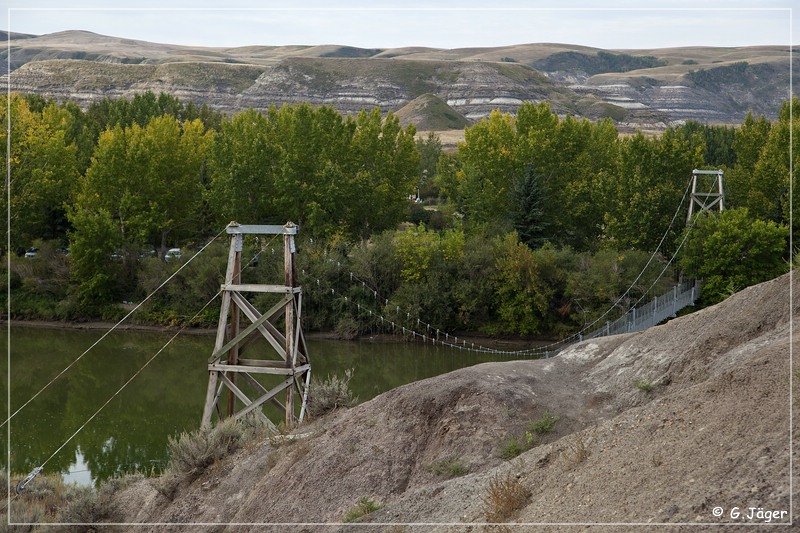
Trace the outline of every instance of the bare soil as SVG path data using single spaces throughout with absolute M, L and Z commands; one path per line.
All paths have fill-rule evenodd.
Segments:
M 159 493 L 157 478 L 135 482 L 116 497 L 128 522 L 189 522 L 240 523 L 230 530 L 316 531 L 363 530 L 364 526 L 340 524 L 344 516 L 365 496 L 382 507 L 357 520 L 382 531 L 412 531 L 406 524 L 417 523 L 413 531 L 460 531 L 485 528 L 489 485 L 498 479 L 520 484 L 526 497 L 502 520 L 530 524 L 559 524 L 547 530 L 579 530 L 587 523 L 605 523 L 604 531 L 638 529 L 647 524 L 661 524 L 663 530 L 711 529 L 720 523 L 763 523 L 766 519 L 746 520 L 749 506 L 777 512 L 789 510 L 790 377 L 800 378 L 790 367 L 790 342 L 798 347 L 798 336 L 790 337 L 789 317 L 799 310 L 789 306 L 789 275 L 744 290 L 720 304 L 639 333 L 586 341 L 551 359 L 481 364 L 394 389 L 354 408 L 338 411 L 296 429 L 309 437 L 276 447 L 261 441 L 216 464 L 192 483 L 181 485 L 171 499 Z M 511 435 L 522 435 L 529 424 L 547 412 L 559 417 L 552 432 L 536 437 L 531 448 L 510 461 L 500 457 Z M 431 466 L 445 459 L 457 459 L 468 472 L 449 480 Z M 742 509 L 740 518 L 730 517 L 733 506 Z M 722 518 L 713 516 L 715 506 L 725 509 Z M 772 522 L 789 522 L 787 513 Z M 259 523 L 284 523 L 270 528 Z

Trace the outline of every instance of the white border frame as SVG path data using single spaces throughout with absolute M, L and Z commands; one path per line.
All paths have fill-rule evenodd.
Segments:
M 10 78 L 11 70 L 11 24 L 13 11 L 70 11 L 143 12 L 284 11 L 326 12 L 343 11 L 401 11 L 524 12 L 546 11 L 553 12 L 599 12 L 618 11 L 659 12 L 672 11 L 681 12 L 778 11 L 787 12 L 789 16 L 789 197 L 789 255 L 790 259 L 789 286 L 789 522 L 754 523 L 732 522 L 528 522 L 521 523 L 443 522 L 388 522 L 369 523 L 321 522 L 193 522 L 47 523 L 11 522 L 11 478 L 10 474 L 11 456 L 11 321 L 10 254 L 7 259 L 7 421 L 7 463 L 9 471 L 7 478 L 7 505 L 6 522 L 8 526 L 36 525 L 41 526 L 185 526 L 285 526 L 289 527 L 330 526 L 386 527 L 393 526 L 461 527 L 508 526 L 609 526 L 624 527 L 699 526 L 740 527 L 793 526 L 793 386 L 793 288 L 793 233 L 792 229 L 793 213 L 792 201 L 793 197 L 793 109 L 791 104 L 793 93 L 793 8 L 758 8 L 752 7 L 730 8 L 721 7 L 717 8 L 613 7 L 606 8 L 596 7 L 531 8 L 519 7 L 476 8 L 377 7 L 343 8 L 321 7 L 306 8 L 270 7 L 257 8 L 237 7 L 224 8 L 216 7 L 157 7 L 143 8 L 111 7 L 54 7 L 8 8 L 7 10 L 8 25 L 7 46 L 7 137 L 6 178 L 7 224 L 6 247 L 10 251 L 11 120 Z

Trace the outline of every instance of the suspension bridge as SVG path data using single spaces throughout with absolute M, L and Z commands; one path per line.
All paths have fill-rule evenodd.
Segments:
M 271 427 L 275 427 L 261 408 L 270 403 L 285 413 L 285 423 L 290 426 L 303 421 L 306 411 L 311 375 L 311 359 L 302 330 L 302 304 L 304 287 L 311 293 L 323 284 L 320 279 L 308 276 L 304 269 L 297 273 L 295 263 L 297 226 L 290 223 L 284 226 L 249 226 L 232 223 L 219 232 L 97 340 L 8 416 L 1 426 L 6 424 L 74 366 L 223 235 L 231 238 L 224 284 L 186 324 L 190 324 L 221 295 L 220 318 L 214 347 L 208 361 L 209 380 L 202 425 L 209 426 L 215 413 L 219 418 L 255 415 Z M 637 285 L 650 265 L 657 257 L 687 198 L 700 211 L 715 206 L 722 210 L 722 171 L 695 171 L 668 226 L 646 264 L 627 289 L 602 314 L 573 334 L 545 345 L 515 350 L 503 350 L 482 345 L 436 327 L 396 305 L 391 314 L 389 300 L 352 271 L 346 271 L 352 283 L 371 294 L 374 305 L 369 306 L 331 288 L 328 295 L 353 308 L 358 314 L 376 320 L 389 331 L 416 341 L 449 349 L 494 354 L 518 359 L 556 356 L 561 350 L 578 342 L 605 336 L 640 331 L 656 325 L 696 302 L 701 287 L 697 281 L 687 280 L 647 302 L 642 303 L 677 257 L 688 236 L 687 231 L 664 267 L 637 301 L 624 307 L 624 312 L 614 320 L 609 319 Z M 271 246 L 275 239 L 283 236 L 284 278 L 281 284 L 242 284 L 241 271 L 257 261 Z M 17 485 L 18 493 L 38 475 L 50 461 L 169 346 L 186 329 L 185 324 L 102 404 L 46 459 Z M 243 240 L 246 235 L 272 235 L 247 262 L 242 262 Z M 272 350 L 272 358 L 242 358 L 242 351 L 257 339 L 264 339 Z M 248 293 L 277 295 L 278 302 L 262 314 L 245 295 Z M 714 188 L 706 193 L 696 193 L 697 177 L 713 173 L 717 178 Z M 268 390 L 263 383 L 265 375 L 279 381 Z M 242 315 L 251 322 L 248 326 L 241 328 Z M 221 399 L 224 388 L 229 391 L 227 401 Z M 696 218 L 690 218 L 686 226 L 690 230 Z M 249 387 L 248 394 L 242 385 Z

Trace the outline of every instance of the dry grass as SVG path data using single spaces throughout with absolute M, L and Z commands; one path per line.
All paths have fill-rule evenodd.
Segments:
M 118 507 L 114 504 L 113 497 L 115 493 L 132 483 L 143 478 L 142 474 L 133 474 L 118 478 L 113 478 L 102 483 L 98 489 L 64 483 L 59 474 L 39 475 L 27 486 L 25 491 L 17 495 L 11 506 L 10 520 L 14 522 L 32 524 L 54 522 L 94 524 L 121 521 L 123 517 Z M 12 531 L 28 531 L 39 530 L 36 526 L 17 526 Z M 93 530 L 97 528 L 85 527 L 81 531 Z M 0 478 L 7 479 L 4 470 Z M 5 522 L 5 516 L 1 516 L 0 522 Z M 6 515 L 4 508 L 0 515 Z M 18 479 L 12 479 L 15 485 Z
M 561 452 L 561 459 L 565 470 L 571 469 L 584 462 L 589 457 L 590 453 L 587 447 L 586 438 L 582 435 L 579 434 L 574 436 L 564 449 Z
M 531 494 L 529 490 L 525 488 L 516 476 L 509 472 L 504 475 L 497 475 L 491 480 L 486 494 L 483 499 L 484 503 L 484 514 L 487 522 L 492 523 L 497 523 L 506 522 L 518 511 L 526 504 Z
M 452 478 L 466 475 L 469 471 L 469 467 L 464 464 L 458 457 L 449 457 L 435 462 L 427 466 L 426 470 L 437 476 L 445 478 Z

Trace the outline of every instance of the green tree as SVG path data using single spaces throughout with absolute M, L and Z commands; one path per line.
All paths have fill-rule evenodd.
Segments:
M 800 161 L 800 121 L 790 121 L 790 116 L 800 116 L 800 99 L 794 97 L 791 102 L 785 102 L 781 109 L 778 121 L 772 127 L 753 171 L 753 177 L 748 189 L 747 206 L 752 209 L 752 216 L 781 223 L 790 223 L 790 180 L 792 180 L 792 187 L 796 191 L 798 172 L 797 168 Z M 790 153 L 794 156 L 793 166 L 794 174 L 790 176 Z M 799 205 L 796 199 L 798 195 L 794 193 L 795 203 L 793 207 L 795 210 Z M 793 228 L 798 229 L 800 225 L 792 220 Z M 793 145 L 790 150 L 790 138 Z
M 707 304 L 719 302 L 730 294 L 751 285 L 771 279 L 785 272 L 788 267 L 785 259 L 788 254 L 788 228 L 769 221 L 753 219 L 746 208 L 726 210 L 719 215 L 706 212 L 699 214 L 687 237 L 679 262 L 687 274 L 703 280 L 702 297 Z
M 164 250 L 174 243 L 197 235 L 197 227 L 205 226 L 200 219 L 203 193 L 202 176 L 208 151 L 213 138 L 199 120 L 180 123 L 173 117 L 166 115 L 151 120 L 144 128 L 136 124 L 127 128 L 117 126 L 101 134 L 90 168 L 79 181 L 73 208 L 69 214 L 74 230 L 71 237 L 76 278 L 86 295 L 96 292 L 98 301 L 106 300 L 115 294 L 105 284 L 89 291 L 93 280 L 101 278 L 108 266 L 108 258 L 118 247 L 122 253 L 125 274 L 119 281 L 122 288 L 130 288 L 139 250 L 148 245 L 158 249 L 162 258 Z
M 415 145 L 413 128 L 403 130 L 393 115 L 382 118 L 378 110 L 345 118 L 328 106 L 315 108 L 304 104 L 271 109 L 265 117 L 252 110 L 238 114 L 223 124 L 214 149 L 210 203 L 226 220 L 232 219 L 279 223 L 291 220 L 305 227 L 308 234 L 362 236 L 391 227 L 403 220 L 417 176 L 418 156 Z
M 737 133 L 737 129 L 729 126 L 704 124 L 694 121 L 688 121 L 687 123 L 677 128 L 677 132 L 688 138 L 695 136 L 701 137 L 705 146 L 704 157 L 704 164 L 708 166 L 731 168 L 736 164 L 737 152 L 735 148 Z
M 350 175 L 350 195 L 345 202 L 346 222 L 352 234 L 364 237 L 373 232 L 393 227 L 405 218 L 408 204 L 407 198 L 412 192 L 417 179 L 419 156 L 414 142 L 415 129 L 411 124 L 403 130 L 398 118 L 391 113 L 382 118 L 377 108 L 369 113 L 361 111 L 356 119 L 356 128 L 350 149 L 354 158 L 355 172 Z
M 514 227 L 519 235 L 520 240 L 532 248 L 540 247 L 546 240 L 546 225 L 543 207 L 545 203 L 542 184 L 543 177 L 535 171 L 533 167 L 529 165 L 517 182 L 514 196 L 516 200 L 514 215 Z
M 274 199 L 277 193 L 276 184 L 280 153 L 275 131 L 265 116 L 252 109 L 235 114 L 230 120 L 224 121 L 215 139 L 211 164 L 212 177 L 209 195 L 209 202 L 216 213 L 217 224 L 224 224 L 232 220 L 255 223 L 285 223 L 277 219 Z
M 605 233 L 607 242 L 619 249 L 632 248 L 642 250 L 655 250 L 677 209 L 690 179 L 692 170 L 702 165 L 704 145 L 699 135 L 688 138 L 669 128 L 661 137 L 649 139 L 640 134 L 622 141 L 620 173 L 617 180 L 609 183 Z M 679 234 L 684 211 L 677 216 L 661 253 L 669 253 L 675 249 L 675 238 Z M 682 206 L 685 210 L 688 206 L 688 198 Z
M 770 190 L 776 185 L 774 179 L 762 181 L 766 176 L 762 174 L 759 180 L 756 179 L 755 170 L 768 139 L 772 125 L 764 116 L 756 118 L 749 112 L 743 123 L 736 130 L 733 144 L 733 148 L 736 154 L 736 163 L 725 175 L 726 203 L 729 208 L 747 207 L 753 216 L 764 218 L 768 213 L 772 212 L 774 217 L 776 210 L 773 205 L 774 199 L 774 190 Z
M 470 226 L 492 225 L 500 232 L 510 229 L 515 221 L 517 209 L 525 200 L 517 196 L 525 191 L 516 185 L 527 167 L 535 168 L 539 175 L 542 195 L 548 199 L 542 206 L 542 219 L 548 230 L 547 239 L 555 243 L 583 248 L 595 245 L 602 232 L 604 218 L 606 182 L 612 182 L 618 170 L 618 151 L 617 132 L 610 120 L 595 123 L 570 117 L 560 120 L 547 104 L 525 103 L 518 110 L 517 117 L 495 112 L 465 132 L 465 142 L 459 147 L 460 171 L 455 174 L 458 190 L 454 196 L 450 180 L 441 179 L 442 187 L 463 211 Z
M 521 170 L 516 130 L 514 120 L 510 115 L 494 111 L 488 117 L 465 130 L 465 142 L 459 147 L 459 156 L 461 163 L 458 195 L 461 201 L 461 208 L 469 224 L 493 224 L 500 230 L 511 228 L 513 210 L 512 191 L 515 181 Z
M 419 155 L 419 180 L 418 187 L 421 197 L 428 198 L 437 196 L 439 192 L 434 178 L 437 171 L 439 159 L 442 153 L 442 145 L 438 136 L 433 132 L 429 132 L 426 138 L 418 138 L 416 141 L 416 148 Z
M 41 112 L 31 111 L 25 99 L 11 95 L 11 152 L 10 156 L 11 176 L 10 187 L 11 244 L 14 249 L 27 246 L 36 238 L 63 239 L 66 233 L 65 207 L 77 178 L 76 145 L 68 140 L 67 132 L 71 121 L 69 113 L 53 104 L 45 104 Z M 9 156 L 6 152 L 6 133 L 5 129 L 0 140 L 3 164 Z M 7 106 L 3 105 L 2 114 L 4 120 Z M 5 208 L 6 197 L 4 193 L 2 201 Z
M 528 335 L 540 334 L 552 327 L 555 321 L 554 310 L 559 307 L 559 301 L 564 289 L 567 268 L 562 263 L 563 256 L 552 245 L 548 244 L 534 251 L 518 240 L 516 234 L 511 233 L 498 239 L 496 252 L 497 256 L 497 306 L 499 322 L 496 327 L 498 332 Z

